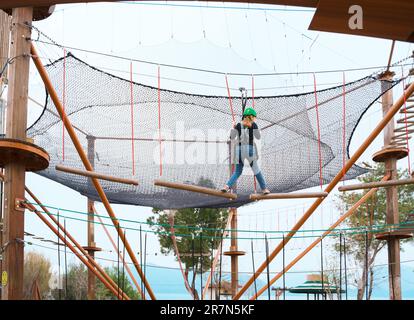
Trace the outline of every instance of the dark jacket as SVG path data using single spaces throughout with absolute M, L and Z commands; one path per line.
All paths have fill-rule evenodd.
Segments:
M 245 132 L 242 132 L 242 127 L 241 123 L 237 123 L 234 127 L 230 132 L 230 137 L 232 144 L 232 153 L 233 157 L 232 159 L 232 163 L 236 163 L 240 161 L 234 158 L 235 154 L 235 146 L 237 145 L 241 146 L 242 145 L 249 145 L 253 146 L 254 150 L 254 155 L 249 155 L 252 156 L 252 160 L 256 160 L 259 158 L 256 144 L 254 140 L 261 138 L 260 130 L 254 121 L 250 128 L 247 128 L 248 135 L 244 135 Z M 240 160 L 240 155 L 238 155 L 238 159 Z

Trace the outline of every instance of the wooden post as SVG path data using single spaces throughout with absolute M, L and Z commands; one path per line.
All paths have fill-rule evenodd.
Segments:
M 238 291 L 238 255 L 233 254 L 235 255 L 231 255 L 231 289 L 232 297 L 234 298 Z M 231 242 L 230 251 L 238 251 L 238 242 L 237 238 L 238 234 L 237 229 L 238 225 L 237 216 L 237 208 L 230 208 L 233 212 L 231 224 L 231 230 L 232 228 L 231 237 Z
M 6 103 L 5 100 L 2 99 L 1 94 L 4 88 L 4 85 L 7 81 L 7 72 L 5 68 L 9 51 L 10 27 L 10 20 L 9 15 L 4 12 L 5 11 L 0 10 L 0 70 L 4 71 L 0 79 L 0 135 L 3 135 L 5 132 L 5 127 L 4 123 L 5 119 L 4 115 Z M 4 246 L 3 245 L 3 196 L 4 186 L 3 181 L 0 181 L 0 247 Z M 3 270 L 2 261 L 3 259 L 0 253 L 0 276 Z M 0 173 L 3 174 L 3 170 L 4 169 L 0 168 Z M 1 296 L 1 288 L 0 290 L 0 298 Z
M 88 248 L 92 248 L 95 247 L 94 226 L 94 201 L 88 197 L 87 201 L 87 205 L 88 219 L 87 230 Z M 93 271 L 88 269 L 88 300 L 96 300 L 95 290 L 96 284 L 96 279 L 95 275 Z M 87 155 L 93 169 L 95 169 L 95 138 L 91 136 L 87 136 Z M 88 249 L 88 254 L 95 260 L 95 250 Z M 88 189 L 94 189 L 91 178 L 88 178 Z
M 25 183 L 25 165 L 17 163 L 10 163 L 5 166 L 4 228 L 3 237 L 4 258 L 3 265 L 3 272 L 7 277 L 7 284 L 2 291 L 2 299 L 7 300 L 18 300 L 23 298 L 24 232 L 24 210 L 20 209 L 16 209 L 15 203 L 16 199 L 23 199 L 25 195 L 24 191 Z M 14 58 L 13 63 L 8 66 L 9 78 L 6 132 L 6 138 L 26 140 L 27 109 L 30 56 L 30 45 L 31 29 L 22 24 L 27 23 L 32 24 L 33 8 L 26 7 L 13 9 L 12 14 L 12 23 L 10 56 Z
M 400 269 L 400 240 L 397 238 L 390 238 L 387 240 L 388 252 L 388 264 L 390 300 L 401 300 L 402 298 L 401 292 Z M 396 186 L 393 186 L 386 189 L 386 224 L 399 224 L 398 195 Z M 397 180 L 397 159 L 392 159 L 385 160 L 385 166 L 386 174 L 390 174 L 390 180 Z M 382 97 L 382 108 L 384 116 L 387 113 L 393 104 L 393 95 L 392 90 L 388 90 Z M 394 118 L 388 124 L 384 130 L 384 147 L 389 146 L 392 142 L 392 138 L 394 134 Z M 386 80 L 392 80 L 394 73 L 387 71 L 382 74 L 382 78 Z

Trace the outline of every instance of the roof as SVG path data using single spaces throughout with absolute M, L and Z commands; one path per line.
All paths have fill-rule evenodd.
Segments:
M 339 288 L 337 286 L 329 284 L 326 280 L 322 283 L 322 282 L 319 277 L 319 279 L 309 279 L 304 283 L 298 286 L 289 289 L 289 292 L 294 293 L 320 294 L 324 293 L 331 292 L 335 293 L 339 291 Z M 345 290 L 341 290 L 342 293 Z
M 308 29 L 313 30 L 374 37 L 401 41 L 414 42 L 414 20 L 411 15 L 414 11 L 414 1 L 400 0 L 378 0 L 374 1 L 370 0 L 359 0 L 357 4 L 362 8 L 363 18 L 363 29 L 351 29 L 349 26 L 349 20 L 353 16 L 353 12 L 349 13 L 350 7 L 356 3 L 350 0 L 241 0 L 237 1 L 239 2 L 260 3 L 267 4 L 297 6 L 315 8 L 316 10 L 310 25 Z M 99 0 L 23 0 L 2 0 L 0 3 L 0 8 L 4 9 L 23 6 L 30 6 L 39 7 L 57 4 L 84 2 L 98 2 Z M 225 0 L 226 3 L 231 1 Z

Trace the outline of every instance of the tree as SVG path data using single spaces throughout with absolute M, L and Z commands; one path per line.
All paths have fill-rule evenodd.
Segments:
M 58 300 L 59 298 L 63 299 L 68 300 L 87 300 L 87 292 L 88 274 L 87 269 L 84 264 L 79 264 L 73 263 L 68 266 L 67 274 L 63 274 L 62 278 L 63 280 L 63 289 L 61 292 L 61 296 L 59 297 L 59 287 L 52 292 L 54 299 Z
M 104 268 L 105 271 L 109 276 L 119 287 L 126 295 L 133 300 L 140 300 L 141 297 L 137 290 L 134 289 L 131 280 L 127 276 L 120 265 L 119 271 L 117 267 L 113 266 L 114 267 L 108 267 Z M 106 288 L 102 282 L 98 280 L 96 288 L 96 298 L 99 300 L 117 300 L 117 297 L 110 290 Z
M 88 269 L 82 264 L 72 264 L 68 266 L 67 280 L 63 275 L 64 282 L 62 296 L 63 299 L 68 300 L 87 300 L 88 286 Z M 134 290 L 131 282 L 120 267 L 119 273 L 119 282 L 118 279 L 118 268 L 114 266 L 110 267 L 105 267 L 104 270 L 115 283 L 119 284 L 120 289 L 124 291 L 131 299 L 137 300 L 141 298 L 138 292 Z M 117 300 L 116 296 L 108 289 L 105 286 L 98 278 L 97 280 L 95 290 L 97 300 Z M 53 295 L 55 299 L 59 299 L 59 293 L 58 289 L 53 291 Z M 67 289 L 66 291 L 65 281 L 67 281 Z
M 196 299 L 200 299 L 195 284 L 197 273 L 208 271 L 212 265 L 211 252 L 216 249 L 221 241 L 222 231 L 227 221 L 228 214 L 228 210 L 224 209 L 200 208 L 190 208 L 164 211 L 154 208 L 153 211 L 156 216 L 149 217 L 147 222 L 156 230 L 161 247 L 161 253 L 167 255 L 178 250 L 180 257 L 185 269 L 184 274 L 186 282 L 191 286 L 186 288 Z M 211 188 L 215 188 L 211 181 L 201 178 L 197 185 Z M 190 283 L 188 276 L 190 271 L 192 271 L 192 278 Z
M 23 289 L 24 299 L 33 299 L 32 294 L 32 287 L 34 282 L 37 281 L 40 291 L 42 299 L 48 298 L 49 290 L 49 281 L 51 277 L 51 264 L 49 260 L 41 254 L 33 251 L 32 251 L 25 254 L 24 269 L 24 276 Z
M 348 228 L 355 228 L 367 226 L 366 232 L 352 232 L 346 235 L 346 251 L 354 260 L 356 264 L 362 272 L 354 274 L 355 279 L 355 283 L 358 289 L 357 298 L 359 300 L 363 299 L 366 289 L 367 283 L 367 276 L 369 277 L 368 290 L 368 299 L 371 298 L 374 282 L 374 262 L 379 252 L 388 244 L 384 241 L 376 240 L 371 230 L 373 225 L 382 225 L 386 224 L 386 193 L 385 188 L 380 188 L 373 196 L 362 205 L 358 209 L 353 215 L 346 220 L 345 225 Z M 398 191 L 400 222 L 407 221 L 408 214 L 412 213 L 414 206 L 414 185 L 398 186 Z M 348 210 L 370 190 L 365 190 L 361 192 L 346 192 L 339 195 L 337 205 L 338 209 L 343 209 Z M 385 169 L 383 164 L 379 164 L 374 167 L 366 174 L 358 178 L 359 182 L 367 183 L 381 180 L 385 173 Z M 402 171 L 398 169 L 397 178 L 407 178 L 410 176 L 407 170 Z M 339 243 L 335 243 L 334 249 L 339 252 Z M 405 242 L 410 240 L 403 240 Z

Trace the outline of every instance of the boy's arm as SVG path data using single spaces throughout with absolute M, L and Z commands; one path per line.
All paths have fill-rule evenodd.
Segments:
M 256 123 L 254 121 L 252 125 L 253 133 L 254 137 L 259 140 L 261 138 L 261 134 L 259 129 Z
M 238 132 L 237 127 L 237 123 L 230 131 L 230 139 L 232 140 L 236 139 Z

